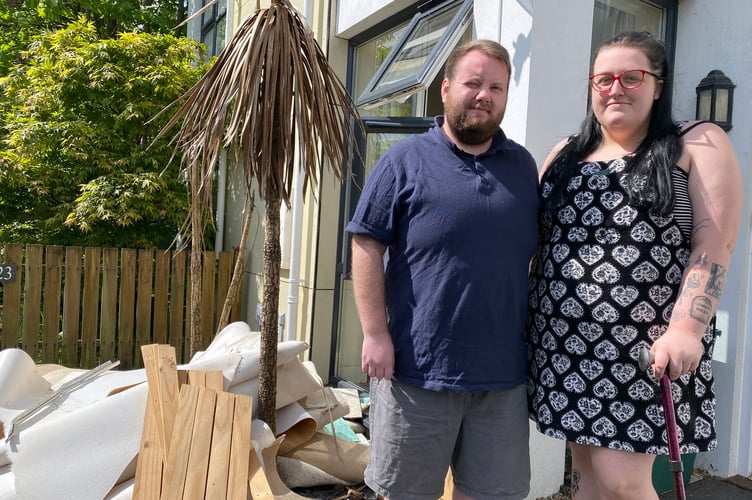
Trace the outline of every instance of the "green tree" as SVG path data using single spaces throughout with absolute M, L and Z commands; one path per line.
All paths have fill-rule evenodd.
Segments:
M 187 192 L 178 166 L 169 161 L 174 149 L 164 140 L 153 142 L 167 118 L 151 119 L 194 84 L 209 67 L 199 61 L 199 46 L 196 42 L 171 35 L 128 32 L 103 40 L 93 22 L 81 18 L 65 28 L 36 38 L 22 58 L 0 82 L 0 126 L 4 144 L 0 156 L 0 240 L 69 245 L 160 247 L 168 245 L 186 217 L 188 206 Z
M 101 38 L 114 38 L 118 33 L 132 31 L 185 35 L 185 26 L 177 28 L 186 18 L 187 8 L 187 0 L 11 0 L 5 0 L 0 5 L 0 75 L 5 75 L 13 64 L 17 63 L 19 54 L 26 49 L 32 38 L 40 34 L 62 28 L 82 17 L 92 22 Z

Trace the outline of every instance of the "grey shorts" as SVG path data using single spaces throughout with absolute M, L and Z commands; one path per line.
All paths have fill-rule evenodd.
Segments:
M 455 488 L 466 495 L 479 499 L 522 499 L 528 494 L 530 478 L 529 435 L 526 389 L 524 384 L 510 390 L 473 393 L 456 393 L 432 391 L 401 383 L 395 380 L 373 380 L 371 384 L 370 432 L 371 446 L 369 461 L 365 475 L 365 483 L 377 493 L 394 500 L 437 499 L 442 495 L 446 474 L 451 464 Z

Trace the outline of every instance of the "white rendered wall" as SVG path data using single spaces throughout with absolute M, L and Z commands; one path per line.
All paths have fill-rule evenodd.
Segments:
M 682 0 L 679 4 L 678 30 L 675 69 L 674 114 L 676 119 L 694 119 L 696 98 L 695 86 L 713 69 L 720 69 L 737 85 L 734 96 L 733 127 L 729 134 L 740 162 L 744 181 L 745 202 L 742 223 L 729 271 L 727 284 L 718 309 L 728 315 L 728 323 L 718 341 L 716 352 L 720 353 L 713 365 L 716 378 L 718 447 L 716 451 L 698 454 L 697 466 L 723 477 L 739 474 L 743 476 L 752 476 L 752 356 L 749 313 L 752 302 L 749 291 L 752 283 L 750 276 L 752 248 L 750 237 L 752 213 L 749 196 L 752 191 L 752 89 L 750 85 L 752 78 L 752 34 L 750 27 L 752 16 L 752 3 L 745 0 Z

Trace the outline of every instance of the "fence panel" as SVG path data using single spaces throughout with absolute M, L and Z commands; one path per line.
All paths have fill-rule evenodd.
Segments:
M 3 301 L 2 310 L 3 318 L 0 319 L 0 325 L 2 325 L 2 333 L 0 337 L 4 345 L 15 345 L 18 341 L 21 312 L 20 304 L 21 294 L 21 279 L 22 267 L 18 266 L 15 281 L 2 282 L 3 292 Z M 17 264 L 21 263 L 22 249 L 22 245 L 7 245 L 4 249 L 4 263 Z
M 23 321 L 22 320 L 23 330 L 21 348 L 30 354 L 33 358 L 37 358 L 38 341 L 41 319 L 41 299 L 42 265 L 43 247 L 40 245 L 27 245 L 24 272 Z
M 62 282 L 63 246 L 48 246 L 45 250 L 44 279 L 44 291 L 43 334 L 41 352 L 41 363 L 54 363 L 58 361 L 58 347 L 60 330 L 59 324 L 62 302 Z
M 100 332 L 99 355 L 102 360 L 110 360 L 115 359 L 115 354 L 117 351 L 117 311 L 118 303 L 117 299 L 118 293 L 118 249 L 114 248 L 103 248 L 102 265 L 102 285 L 100 311 Z
M 64 271 L 65 279 L 63 303 L 63 331 L 61 351 L 61 360 L 63 365 L 73 367 L 79 365 L 79 354 L 78 341 L 80 329 L 82 261 L 83 255 L 83 249 L 79 247 L 67 247 Z
M 142 366 L 139 346 L 154 343 L 169 343 L 175 347 L 178 363 L 189 360 L 190 341 L 187 337 L 190 333 L 189 317 L 190 301 L 189 257 L 186 252 L 105 248 L 89 248 L 12 244 L 0 244 L 0 263 L 17 265 L 16 281 L 0 281 L 0 348 L 22 348 L 38 362 L 62 364 L 71 367 L 91 368 L 106 360 L 118 359 L 123 370 Z M 214 335 L 224 299 L 227 295 L 235 256 L 232 252 L 207 252 L 202 255 L 202 347 L 208 345 Z M 239 318 L 239 305 L 231 313 L 231 321 Z

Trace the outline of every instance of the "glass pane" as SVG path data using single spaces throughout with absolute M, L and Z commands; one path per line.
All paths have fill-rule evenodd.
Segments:
M 354 79 L 353 95 L 360 95 L 393 48 L 394 44 L 398 42 L 408 24 L 406 23 L 377 37 L 356 47 Z
M 421 20 L 401 51 L 397 56 L 394 61 L 378 82 L 377 87 L 397 84 L 401 81 L 408 78 L 416 79 L 417 73 L 421 70 L 432 51 L 439 41 L 460 7 L 456 6 L 447 9 L 435 16 L 427 17 Z
M 360 95 L 373 77 L 377 70 L 388 56 L 394 46 L 401 38 L 408 24 L 406 23 L 386 33 L 361 45 L 356 48 L 354 79 L 354 96 Z M 362 116 L 412 116 L 414 97 L 401 102 L 391 102 L 367 109 L 360 107 L 359 111 Z
M 362 328 L 357 313 L 353 296 L 352 280 L 342 280 L 342 294 L 340 300 L 341 305 L 337 341 L 335 376 L 353 382 L 366 388 L 367 380 L 361 369 Z M 376 133 L 368 133 L 366 141 L 366 152 L 364 160 L 365 164 L 364 168 L 365 178 L 370 174 L 375 164 L 385 151 L 399 141 L 407 137 L 409 133 L 387 132 L 378 132 Z
M 368 177 L 378 159 L 391 147 L 401 140 L 412 134 L 394 132 L 370 133 L 367 135 L 364 174 L 364 178 Z
M 699 106 L 697 119 L 702 120 L 709 120 L 711 116 L 711 101 L 712 95 L 710 90 L 701 90 L 699 98 Z
M 378 37 L 358 46 L 355 50 L 355 80 L 353 84 L 353 95 L 357 96 L 361 94 L 388 56 L 394 46 L 399 41 L 407 26 L 407 22 L 389 31 Z M 359 106 L 358 110 L 362 116 L 412 116 L 414 96 L 402 102 L 390 102 L 367 109 Z
M 660 36 L 664 35 L 664 13 L 663 9 L 639 0 L 596 0 L 594 6 L 594 12 L 591 51 L 591 56 L 594 56 L 595 52 L 605 41 L 622 32 L 636 30 L 645 30 Z
M 728 89 L 717 89 L 716 94 L 714 121 L 720 122 L 724 122 L 728 121 Z

